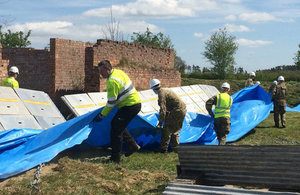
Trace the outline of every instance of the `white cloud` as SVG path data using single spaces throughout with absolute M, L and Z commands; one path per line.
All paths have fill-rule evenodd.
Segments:
M 113 5 L 112 8 L 113 16 L 116 17 L 138 17 L 136 16 L 142 17 L 163 18 L 184 17 L 188 17 L 195 16 L 197 11 L 206 10 L 211 10 L 217 8 L 217 3 L 213 1 L 207 0 L 148 0 L 136 0 L 138 1 L 128 3 L 123 5 Z M 110 16 L 110 12 L 111 8 L 107 7 L 108 8 L 98 8 L 89 10 L 84 12 L 83 15 L 85 16 L 102 17 L 106 17 Z
M 267 45 L 272 44 L 272 41 L 256 40 L 251 40 L 240 38 L 242 39 L 238 39 L 237 41 L 239 45 L 250 47 L 257 47 Z
M 246 21 L 252 23 L 266 22 L 271 21 L 281 21 L 274 16 L 265 12 L 256 12 L 254 13 L 243 13 L 239 15 L 239 19 L 243 21 Z
M 247 32 L 251 30 L 247 27 L 243 25 L 242 25 L 226 24 L 225 27 L 229 32 Z
M 96 42 L 97 39 L 104 38 L 104 33 L 105 29 L 107 29 L 105 25 L 86 24 L 82 25 L 74 25 L 73 23 L 64 21 L 54 21 L 50 22 L 37 22 L 21 24 L 16 24 L 6 27 L 14 31 L 22 31 L 26 32 L 32 29 L 32 33 L 29 39 L 32 43 L 32 47 L 40 48 L 45 46 L 49 43 L 49 39 L 54 37 L 57 38 L 70 39 L 76 41 L 87 41 Z M 148 26 L 151 32 L 158 32 L 163 31 L 156 26 L 143 21 L 127 21 L 119 25 L 119 30 L 124 34 L 130 34 L 134 32 L 144 32 Z M 125 39 L 128 37 L 122 37 Z
M 223 0 L 223 1 L 231 3 L 241 3 L 241 0 Z
M 201 33 L 195 33 L 193 34 L 195 37 L 202 38 L 205 36 Z
M 231 21 L 235 21 L 236 20 L 236 16 L 234 15 L 229 15 L 225 17 L 225 19 Z

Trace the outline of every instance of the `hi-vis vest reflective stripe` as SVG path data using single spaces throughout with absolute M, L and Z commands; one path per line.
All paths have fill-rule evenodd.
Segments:
M 141 102 L 140 98 L 129 77 L 122 71 L 123 70 L 113 69 L 110 76 L 109 77 L 107 83 L 107 99 L 108 99 L 107 103 L 105 107 L 102 111 L 101 113 L 103 116 L 107 116 L 110 112 L 114 106 L 116 106 L 120 108 L 124 106 L 130 106 Z
M 2 82 L 1 85 L 3 86 L 15 88 L 19 88 L 19 85 L 17 79 L 16 81 L 14 77 L 7 77 L 9 78 L 5 78 Z
M 230 109 L 233 101 L 231 97 L 231 96 L 226 93 L 219 93 L 221 94 L 217 95 L 217 101 L 215 109 L 215 118 L 224 117 L 230 117 Z

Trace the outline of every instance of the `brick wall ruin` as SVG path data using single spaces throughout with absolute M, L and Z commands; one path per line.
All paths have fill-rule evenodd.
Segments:
M 97 67 L 98 62 L 105 59 L 110 60 L 113 66 L 123 70 L 127 73 L 138 90 L 149 89 L 149 82 L 153 77 L 161 80 L 163 86 L 168 87 L 180 86 L 181 79 L 179 71 L 174 70 L 174 51 L 169 49 L 161 49 L 152 47 L 148 47 L 138 44 L 105 40 L 99 40 L 94 44 L 84 42 L 52 38 L 50 41 L 50 51 L 46 50 L 40 50 L 29 48 L 19 48 L 9 49 L 0 47 L 0 74 L 0 79 L 6 78 L 7 72 L 8 60 L 10 65 L 15 65 L 19 68 L 20 72 L 18 79 L 21 88 L 25 88 L 44 91 L 49 94 L 54 101 L 62 95 L 77 92 L 82 92 L 105 91 L 106 80 L 99 78 Z
M 7 68 L 9 64 L 9 60 L 3 60 L 2 57 L 2 46 L 0 42 L 0 81 L 4 80 L 3 79 L 7 77 Z
M 44 91 L 49 93 L 50 83 L 49 57 L 49 50 L 40 50 L 29 48 L 2 48 L 2 58 L 9 61 L 9 66 L 17 66 L 19 69 L 19 74 L 17 79 L 21 88 L 26 88 L 36 90 Z M 7 68 L 6 70 L 5 77 L 7 77 Z

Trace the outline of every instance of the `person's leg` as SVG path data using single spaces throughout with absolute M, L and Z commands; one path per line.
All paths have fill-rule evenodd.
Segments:
M 275 127 L 279 128 L 279 109 L 277 103 L 274 102 L 274 117 Z
M 282 107 L 281 105 L 280 113 L 281 123 L 283 128 L 287 127 L 286 126 L 286 119 L 285 115 L 286 117 L 286 112 L 285 105 L 283 105 Z
M 120 157 L 122 149 L 122 147 L 123 135 L 125 142 L 129 144 L 136 145 L 136 143 L 127 130 L 126 127 L 133 118 L 139 113 L 141 106 L 141 104 L 137 104 L 133 106 L 122 107 L 122 108 L 118 110 L 111 123 L 111 136 L 112 156 L 112 160 L 116 162 L 120 162 Z M 124 132 L 125 132 L 125 136 L 124 136 Z
M 182 130 L 180 129 L 174 133 L 171 134 L 171 139 L 170 144 L 171 142 L 171 147 L 172 151 L 176 152 L 177 151 L 176 148 L 179 144 L 179 132 Z
M 166 153 L 168 150 L 168 146 L 170 141 L 171 135 L 171 134 L 168 130 L 167 128 L 163 127 L 161 130 L 161 143 L 160 150 L 161 148 L 161 153 Z

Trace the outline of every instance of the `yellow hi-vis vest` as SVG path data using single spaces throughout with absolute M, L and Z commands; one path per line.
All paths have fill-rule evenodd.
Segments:
M 221 93 L 217 95 L 217 102 L 215 108 L 215 118 L 224 117 L 230 117 L 230 109 L 233 101 L 230 95 L 226 93 Z
M 2 86 L 10 87 L 15 88 L 19 88 L 19 84 L 17 80 L 16 81 L 14 77 L 9 77 L 4 79 L 3 78 L 1 85 Z
M 106 116 L 110 113 L 114 106 L 121 108 L 125 106 L 131 106 L 141 102 L 141 100 L 137 91 L 133 85 L 128 75 L 121 70 L 116 69 L 112 69 L 111 73 L 108 78 L 107 83 L 107 103 L 101 113 L 104 116 Z

